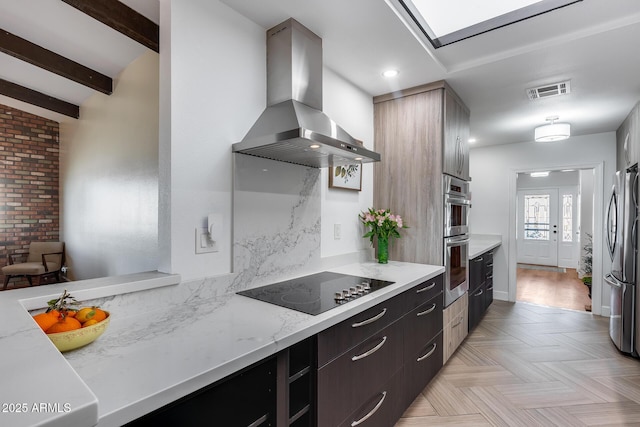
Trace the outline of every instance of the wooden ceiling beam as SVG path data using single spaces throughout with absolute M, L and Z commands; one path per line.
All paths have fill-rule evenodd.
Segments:
M 159 26 L 149 19 L 122 3 L 116 0 L 61 0 L 64 2 L 88 15 L 154 51 L 159 53 Z
M 17 36 L 4 30 L 0 29 L 0 51 L 24 61 L 71 80 L 95 90 L 107 94 L 112 94 L 113 83 L 111 78 L 51 51 Z
M 79 118 L 79 106 L 70 103 L 47 95 L 42 93 L 22 86 L 2 79 L 0 79 L 0 94 L 34 105 L 74 118 Z

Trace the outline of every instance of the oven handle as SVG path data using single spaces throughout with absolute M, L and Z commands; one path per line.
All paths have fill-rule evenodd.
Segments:
M 449 195 L 446 195 L 445 199 L 445 203 L 459 205 L 465 205 L 471 207 L 471 200 L 461 197 L 453 197 Z
M 469 243 L 470 239 L 468 237 L 464 236 L 461 238 L 457 238 L 453 237 L 453 238 L 450 237 L 445 239 L 445 243 L 447 247 L 456 246 L 463 244 Z

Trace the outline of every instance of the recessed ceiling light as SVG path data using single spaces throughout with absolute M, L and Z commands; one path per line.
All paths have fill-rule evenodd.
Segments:
M 312 149 L 316 149 L 320 148 L 320 145 L 319 144 L 313 144 L 308 147 Z
M 563 169 L 565 170 L 561 170 L 561 172 L 572 172 L 576 170 L 574 169 Z
M 354 159 L 354 160 L 359 161 L 363 160 L 363 158 L 361 157 L 357 157 L 355 158 Z
M 541 172 L 534 172 L 530 173 L 530 176 L 533 177 L 546 177 L 549 175 L 549 171 L 545 171 Z
M 471 145 L 472 144 L 476 142 L 477 140 L 474 138 L 469 138 L 468 141 Z
M 390 69 L 382 72 L 382 75 L 387 78 L 389 78 L 396 77 L 399 73 L 399 71 L 395 69 Z

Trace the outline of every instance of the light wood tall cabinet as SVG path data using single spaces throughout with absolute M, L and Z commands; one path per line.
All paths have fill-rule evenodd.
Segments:
M 401 261 L 443 265 L 443 239 L 444 215 L 442 174 L 446 173 L 469 181 L 468 141 L 469 133 L 469 111 L 445 81 L 441 81 L 374 98 L 374 115 L 375 149 L 382 155 L 382 161 L 374 165 L 374 205 L 378 208 L 389 208 L 394 213 L 400 214 L 410 228 L 403 230 L 401 239 L 395 239 L 389 244 L 390 259 Z
M 617 170 L 623 170 L 638 163 L 640 159 L 640 102 L 638 102 L 621 125 L 616 131 L 617 151 Z
M 466 181 L 470 180 L 469 173 L 469 150 L 468 146 L 469 132 L 469 112 L 465 106 L 457 98 L 451 90 L 444 90 L 444 135 L 443 172 Z

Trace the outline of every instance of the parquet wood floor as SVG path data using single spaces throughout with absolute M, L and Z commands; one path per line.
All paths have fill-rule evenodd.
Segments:
M 517 268 L 517 286 L 516 301 L 523 301 L 546 306 L 565 308 L 576 310 L 585 311 L 585 306 L 591 306 L 591 300 L 588 295 L 588 289 L 579 278 L 575 269 L 566 269 L 566 272 L 558 272 L 524 268 Z
M 480 323 L 469 335 L 448 362 L 406 411 L 395 427 L 430 426 L 640 426 L 640 360 L 622 355 L 611 342 L 608 333 L 608 319 L 588 313 L 536 305 L 523 302 L 512 303 L 495 300 Z

